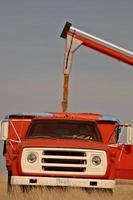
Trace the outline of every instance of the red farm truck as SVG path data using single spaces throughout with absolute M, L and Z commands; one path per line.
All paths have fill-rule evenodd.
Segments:
M 4 153 L 6 160 L 6 165 L 8 173 L 8 188 L 9 192 L 13 185 L 20 185 L 23 190 L 28 186 L 34 185 L 35 186 L 41 185 L 42 186 L 63 186 L 93 188 L 103 188 L 111 191 L 114 187 L 116 178 L 124 178 L 133 179 L 133 162 L 130 161 L 133 156 L 133 130 L 131 125 L 122 125 L 117 118 L 107 115 L 80 113 L 17 113 L 6 116 L 1 122 L 0 139 L 4 141 Z

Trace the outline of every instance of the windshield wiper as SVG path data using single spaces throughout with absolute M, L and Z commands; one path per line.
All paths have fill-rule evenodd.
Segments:
M 51 136 L 47 136 L 43 135 L 45 136 L 31 136 L 28 138 L 43 138 L 54 139 L 58 139 L 56 138 Z
M 94 140 L 91 136 L 87 135 L 82 136 L 84 135 L 76 135 L 72 137 L 75 139 L 79 139 L 86 140 Z

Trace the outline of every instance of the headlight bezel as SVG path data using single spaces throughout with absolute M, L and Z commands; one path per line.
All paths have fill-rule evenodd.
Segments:
M 102 159 L 100 155 L 93 155 L 91 159 L 91 162 L 93 166 L 97 166 L 96 167 L 101 165 L 102 161 Z
M 37 154 L 35 152 L 31 152 L 27 155 L 27 159 L 28 163 L 33 164 L 37 161 Z

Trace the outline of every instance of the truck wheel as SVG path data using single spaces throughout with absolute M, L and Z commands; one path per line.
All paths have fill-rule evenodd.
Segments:
M 21 192 L 26 192 L 26 186 L 22 185 L 20 187 Z
M 105 189 L 93 188 L 95 189 L 89 188 L 84 189 L 89 193 L 96 193 L 100 195 L 101 194 L 105 194 L 107 196 L 112 196 L 113 194 L 113 189 Z
M 99 189 L 98 192 L 106 194 L 108 196 L 112 196 L 113 194 L 113 189 Z
M 23 193 L 27 192 L 25 193 L 32 191 L 30 190 L 34 187 L 33 186 L 21 185 L 20 184 L 20 189 Z
M 12 174 L 11 171 L 8 171 L 8 175 L 7 186 L 7 191 L 9 194 L 12 190 L 11 179 Z
M 113 189 L 104 189 L 105 193 L 106 193 L 110 196 L 114 195 L 113 194 Z

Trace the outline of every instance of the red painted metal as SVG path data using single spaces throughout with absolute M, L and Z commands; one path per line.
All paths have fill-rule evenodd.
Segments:
M 73 34 L 73 33 L 69 31 L 67 34 L 83 42 L 82 46 L 83 45 L 85 46 L 93 49 L 109 56 L 125 63 L 131 65 L 133 65 L 133 57 L 127 55 L 116 50 L 105 46 L 99 43 L 89 39 L 82 36 L 77 33 Z
M 7 170 L 12 170 L 12 175 L 17 176 L 42 176 L 41 174 L 27 173 L 23 173 L 21 167 L 21 161 L 22 151 L 24 148 L 28 148 L 32 147 L 36 148 L 41 147 L 49 148 L 53 147 L 60 148 L 70 148 L 93 149 L 102 150 L 106 151 L 108 164 L 107 170 L 104 176 L 78 176 L 74 174 L 68 175 L 62 175 L 65 177 L 77 177 L 88 178 L 113 179 L 118 178 L 133 179 L 133 162 L 131 162 L 133 155 L 133 146 L 120 145 L 115 142 L 118 142 L 114 140 L 114 144 L 110 141 L 111 136 L 113 135 L 114 129 L 118 126 L 118 122 L 112 122 L 98 121 L 103 116 L 99 114 L 88 114 L 66 113 L 68 114 L 60 113 L 53 113 L 53 117 L 36 117 L 30 118 L 24 121 L 23 120 L 23 116 L 19 118 L 15 117 L 9 119 L 14 123 L 15 131 L 10 124 L 9 127 L 9 136 L 8 140 L 11 139 L 16 140 L 15 130 L 17 130 L 20 138 L 22 142 L 20 143 L 12 143 L 12 144 L 8 142 L 6 146 L 6 162 Z M 55 140 L 43 138 L 39 139 L 26 139 L 26 135 L 28 128 L 34 119 L 63 120 L 78 120 L 92 122 L 92 121 L 96 123 L 103 140 L 102 142 L 87 141 L 72 139 L 67 140 L 65 139 L 61 139 Z M 56 171 L 54 175 L 48 174 L 46 176 L 57 176 Z
M 17 140 L 17 138 L 15 134 L 15 129 L 19 134 L 19 136 L 22 142 L 21 144 L 13 143 L 12 141 L 12 145 L 9 143 L 7 143 L 6 150 L 6 161 L 7 169 L 12 171 L 12 175 L 16 176 L 19 175 L 32 175 L 37 176 L 35 175 L 43 176 L 40 174 L 31 174 L 23 173 L 21 167 L 21 161 L 22 151 L 24 148 L 35 147 L 33 148 L 42 147 L 71 148 L 92 149 L 103 150 L 107 152 L 108 158 L 108 167 L 105 175 L 103 176 L 98 176 L 95 178 L 105 178 L 112 179 L 114 178 L 114 174 L 109 172 L 112 167 L 112 162 L 110 159 L 110 154 L 108 149 L 106 145 L 102 143 L 94 142 L 90 142 L 79 140 L 75 140 L 69 139 L 71 140 L 60 139 L 56 140 L 48 139 L 26 139 L 26 136 L 27 130 L 31 123 L 33 119 L 37 119 L 60 120 L 60 119 L 65 120 L 72 120 L 91 121 L 95 121 L 102 117 L 102 115 L 98 114 L 84 114 L 70 113 L 66 114 L 62 113 L 54 113 L 54 117 L 34 117 L 31 121 L 30 118 L 24 121 L 22 119 L 15 117 L 17 118 L 10 119 L 9 132 L 9 138 L 7 139 Z M 77 176 L 79 177 L 88 178 L 94 178 L 94 176 Z M 78 177 L 73 174 L 69 175 L 62 175 L 65 176 L 73 176 Z M 11 123 L 12 122 L 15 128 L 14 130 L 12 126 Z M 53 176 L 57 176 L 56 172 Z M 47 176 L 52 176 L 49 174 L 47 174 Z M 13 149 L 12 147 L 13 144 Z

